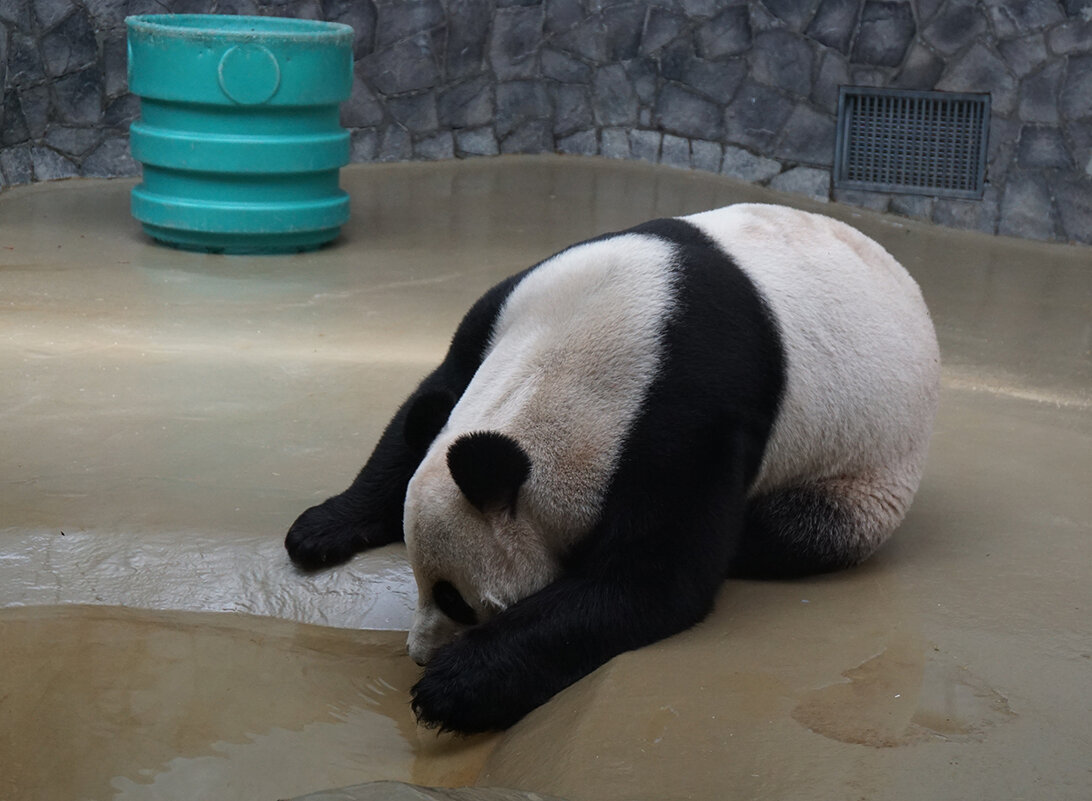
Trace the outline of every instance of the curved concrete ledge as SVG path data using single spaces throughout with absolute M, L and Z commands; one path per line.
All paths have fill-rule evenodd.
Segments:
M 820 798 L 1083 797 L 1087 784 L 1089 624 L 1092 505 L 1085 486 L 1092 467 L 1092 366 L 1088 361 L 1089 249 L 956 232 L 833 204 L 813 203 L 721 177 L 630 162 L 553 157 L 359 166 L 345 171 L 355 215 L 332 248 L 292 257 L 228 257 L 176 252 L 146 240 L 126 210 L 131 181 L 79 181 L 17 188 L 0 196 L 0 511 L 0 683 L 10 695 L 0 704 L 1 758 L 0 796 L 11 800 L 49 797 L 185 798 L 300 794 L 373 780 L 518 789 L 571 800 L 720 797 Z M 883 243 L 917 278 L 935 317 L 945 366 L 941 408 L 925 481 L 907 522 L 880 554 L 860 569 L 796 583 L 726 583 L 712 617 L 683 635 L 613 660 L 500 736 L 460 741 L 415 728 L 406 697 L 418 671 L 402 651 L 415 589 L 398 546 L 321 575 L 304 575 L 287 566 L 280 539 L 298 511 L 347 485 L 402 396 L 441 354 L 458 318 L 486 286 L 574 241 L 653 217 L 754 200 L 786 202 L 836 214 Z

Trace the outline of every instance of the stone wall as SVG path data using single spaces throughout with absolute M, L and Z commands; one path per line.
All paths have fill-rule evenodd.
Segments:
M 1031 238 L 1092 243 L 1092 0 L 301 0 L 0 0 L 0 85 L 5 87 L 0 132 L 0 185 L 79 176 L 132 175 L 139 170 L 128 155 L 126 133 L 140 106 L 126 91 L 124 15 L 171 12 L 268 14 L 345 21 L 355 30 L 356 80 L 352 97 L 343 107 L 343 124 L 351 130 L 353 161 L 436 159 L 547 152 L 638 159 L 712 172 L 822 199 L 833 199 L 955 226 Z M 985 92 L 992 95 L 988 185 L 982 201 L 830 190 L 837 93 L 840 84 Z

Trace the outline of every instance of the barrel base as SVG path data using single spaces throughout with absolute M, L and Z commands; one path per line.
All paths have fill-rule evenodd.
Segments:
M 340 226 L 323 230 L 283 233 L 250 234 L 214 233 L 169 228 L 143 223 L 143 230 L 158 242 L 181 250 L 232 255 L 269 255 L 283 253 L 305 252 L 315 250 L 331 242 L 340 235 Z

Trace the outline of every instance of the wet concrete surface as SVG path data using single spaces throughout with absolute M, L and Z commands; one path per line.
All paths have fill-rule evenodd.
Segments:
M 349 168 L 342 175 L 355 209 L 341 241 L 317 253 L 278 257 L 228 257 L 172 251 L 148 241 L 128 215 L 128 181 L 80 181 L 20 188 L 0 195 L 0 762 L 0 798 L 275 798 L 378 779 L 520 788 L 570 798 L 1089 798 L 1092 792 L 1092 507 L 1092 250 L 959 233 L 767 192 L 712 176 L 638 164 L 538 157 Z M 457 742 L 415 729 L 405 695 L 418 670 L 402 651 L 415 593 L 401 547 L 391 546 L 334 571 L 309 576 L 292 568 L 282 553 L 282 534 L 299 511 L 348 485 L 400 399 L 441 356 L 458 318 L 485 287 L 574 241 L 654 217 L 755 200 L 787 203 L 836 215 L 881 241 L 918 279 L 936 321 L 945 367 L 941 408 L 925 481 L 906 523 L 879 555 L 858 570 L 800 582 L 725 584 L 713 615 L 693 631 L 612 661 L 501 736 Z

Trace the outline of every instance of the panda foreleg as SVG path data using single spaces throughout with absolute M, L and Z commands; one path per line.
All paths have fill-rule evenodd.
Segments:
M 882 545 L 903 519 L 914 493 L 912 488 L 888 475 L 877 474 L 869 476 L 831 478 L 772 491 L 752 499 L 748 507 L 744 533 L 730 572 L 732 576 L 759 578 L 790 578 L 832 571 L 860 564 Z
M 742 476 L 738 467 L 707 475 L 680 466 L 679 470 L 652 470 L 639 479 L 626 501 L 606 510 L 596 531 L 578 548 L 563 576 L 542 590 L 514 604 L 489 621 L 468 630 L 435 653 L 413 691 L 413 707 L 422 724 L 467 733 L 506 728 L 568 686 L 621 653 L 647 645 L 684 630 L 701 620 L 711 609 L 742 524 L 745 501 Z
M 285 545 L 291 559 L 299 566 L 312 569 L 335 565 L 346 561 L 358 552 L 399 540 L 403 537 L 402 516 L 407 485 L 432 441 L 443 426 L 457 398 L 452 386 L 461 391 L 465 386 L 448 379 L 446 363 L 426 379 L 402 406 L 388 425 L 370 457 L 349 488 L 302 513 L 288 530 Z

